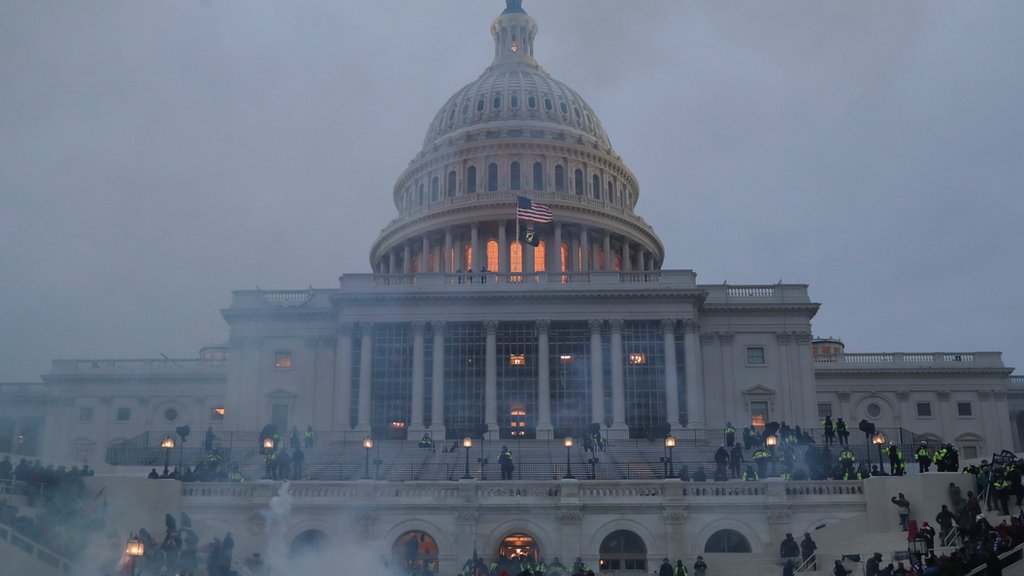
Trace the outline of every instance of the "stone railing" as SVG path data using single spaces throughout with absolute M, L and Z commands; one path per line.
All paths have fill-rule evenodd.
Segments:
M 539 504 L 546 503 L 573 502 L 581 505 L 617 503 L 650 504 L 668 501 L 684 504 L 710 504 L 721 500 L 755 502 L 767 501 L 796 503 L 807 500 L 851 504 L 865 502 L 861 481 L 783 481 L 776 479 L 762 481 L 682 482 L 675 479 L 634 481 L 579 481 L 570 479 L 549 481 L 490 481 L 462 480 L 450 482 L 406 482 L 398 485 L 389 482 L 366 480 L 343 482 L 289 482 L 285 488 L 289 496 L 300 501 L 315 501 L 317 505 L 347 505 L 353 503 L 400 506 L 411 501 L 427 501 L 440 504 L 475 503 L 484 505 L 531 501 Z M 280 482 L 261 481 L 252 483 L 196 484 L 182 484 L 183 497 L 197 501 L 239 499 L 249 502 L 269 500 L 283 490 Z
M 73 374 L 107 372 L 156 372 L 210 370 L 225 371 L 227 366 L 227 359 L 221 359 L 213 360 L 196 358 L 184 359 L 131 359 L 53 360 L 51 366 L 51 374 Z
M 624 289 L 634 289 L 636 285 L 655 284 L 662 288 L 697 289 L 694 272 L 688 270 L 658 270 L 660 271 L 545 273 L 500 273 L 492 271 L 481 271 L 452 273 L 382 274 L 347 274 L 338 278 L 341 292 L 371 291 L 383 288 L 399 290 L 420 291 L 424 289 L 453 290 L 500 291 L 523 290 L 542 286 L 546 290 L 565 288 L 578 289 L 585 285 L 587 289 L 604 290 L 614 286 L 619 286 Z
M 887 367 L 918 367 L 926 365 L 942 365 L 948 367 L 959 365 L 967 365 L 991 367 L 1003 367 L 1000 352 L 931 352 L 929 353 L 846 353 L 830 355 L 817 355 L 814 360 L 818 367 L 845 365 L 852 367 L 856 365 L 883 365 Z
M 1017 387 L 1024 387 L 1024 375 L 1010 375 L 1010 386 Z

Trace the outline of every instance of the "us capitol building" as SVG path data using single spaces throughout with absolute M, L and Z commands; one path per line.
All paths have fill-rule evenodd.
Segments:
M 803 284 L 709 285 L 698 283 L 695 271 L 662 269 L 666 246 L 635 210 L 641 193 L 636 178 L 615 150 L 597 115 L 576 91 L 551 76 L 535 59 L 536 21 L 513 0 L 491 25 L 495 60 L 478 78 L 456 91 L 431 120 L 422 148 L 393 186 L 397 218 L 386 224 L 369 250 L 370 273 L 342 274 L 337 287 L 288 291 L 238 290 L 222 314 L 229 327 L 228 344 L 202 347 L 198 359 L 56 360 L 41 382 L 0 384 L 0 451 L 96 468 L 100 479 L 127 482 L 168 458 L 188 464 L 203 457 L 203 432 L 212 428 L 217 446 L 247 475 L 244 483 L 210 485 L 161 482 L 161 499 L 212 532 L 234 529 L 240 558 L 268 549 L 271 536 L 288 548 L 353 541 L 384 555 L 420 538 L 420 555 L 439 562 L 441 573 L 453 574 L 475 550 L 488 557 L 515 549 L 566 563 L 576 556 L 615 575 L 651 572 L 665 555 L 691 562 L 698 553 L 723 567 L 773 557 L 782 535 L 820 529 L 819 547 L 836 522 L 892 523 L 888 488 L 872 488 L 869 482 L 728 482 L 696 487 L 664 472 L 665 463 L 696 469 L 722 441 L 722 427 L 784 422 L 817 430 L 825 415 L 846 420 L 863 458 L 873 456 L 856 425 L 865 420 L 900 444 L 953 443 L 966 459 L 1020 446 L 1023 383 L 995 352 L 847 353 L 839 339 L 815 339 L 811 323 L 819 307 Z M 306 480 L 287 484 L 292 513 L 276 525 L 261 514 L 282 485 L 264 479 L 257 435 L 269 423 L 281 432 L 313 430 L 316 446 L 307 452 Z M 497 450 L 510 445 L 517 463 L 516 480 L 498 480 Z M 187 424 L 193 434 L 167 455 L 160 448 L 161 439 Z M 606 453 L 584 452 L 581 438 L 596 430 L 609 441 Z M 551 218 L 517 218 L 519 196 Z M 125 508 L 134 529 L 149 517 Z M 662 439 L 669 434 L 679 442 L 667 458 Z M 433 440 L 433 451 L 416 446 L 425 434 Z

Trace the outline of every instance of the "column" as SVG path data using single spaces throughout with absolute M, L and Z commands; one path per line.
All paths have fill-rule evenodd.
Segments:
M 631 254 L 629 239 L 624 237 L 622 240 L 621 253 L 621 272 L 628 272 L 632 269 L 630 260 Z
M 432 267 L 429 261 L 430 247 L 428 236 L 425 233 L 422 237 L 421 254 L 422 252 L 421 258 L 420 273 L 428 273 L 432 271 Z
M 604 271 L 614 271 L 614 260 L 611 248 L 611 236 L 609 232 L 605 230 L 603 237 L 604 267 Z
M 412 256 L 412 252 L 411 245 L 410 241 L 406 241 L 403 246 L 403 274 L 413 274 Z
M 612 395 L 612 416 L 613 420 L 609 438 L 628 438 L 628 428 L 625 417 L 624 373 L 622 331 L 624 323 L 622 319 L 614 319 L 610 321 L 611 330 L 610 349 L 610 360 Z
M 571 230 L 567 241 L 569 250 L 568 248 L 567 268 L 569 272 L 580 272 L 578 254 L 579 247 L 578 234 L 573 234 Z
M 675 329 L 676 319 L 666 318 L 661 321 L 663 332 L 663 340 L 665 371 L 665 385 L 666 413 L 667 421 L 674 435 L 681 431 L 681 425 L 679 421 L 679 405 Z
M 444 373 L 445 321 L 433 321 L 431 325 L 433 332 L 432 396 L 431 434 L 435 441 L 446 439 L 446 431 L 444 423 Z
M 528 274 L 532 274 L 536 272 L 534 247 L 531 245 L 524 242 L 522 244 L 522 266 L 524 275 Z
M 591 271 L 601 271 L 601 258 L 600 249 L 597 243 L 597 237 L 591 238 L 589 237 L 594 235 L 588 235 L 588 247 L 591 256 L 589 263 Z
M 561 223 L 556 222 L 554 227 L 552 244 L 548 248 L 547 252 L 548 256 L 548 265 L 547 269 L 549 273 L 562 273 L 562 232 Z
M 580 235 L 578 240 L 579 248 L 579 272 L 586 272 L 590 270 L 592 262 L 590 258 L 591 248 L 589 237 L 589 229 L 583 226 L 580 231 Z
M 551 421 L 550 388 L 550 376 L 549 363 L 550 359 L 549 342 L 549 336 L 550 320 L 539 320 L 536 324 L 538 336 L 537 366 L 538 370 L 538 414 L 536 430 L 536 439 L 551 439 L 553 434 L 553 427 Z
M 452 232 L 451 228 L 446 228 L 444 236 L 444 251 L 441 258 L 442 266 L 442 271 L 446 273 L 453 273 L 454 267 L 452 264 Z
M 705 428 L 704 407 L 701 353 L 698 332 L 699 327 L 696 321 L 692 319 L 685 319 L 682 323 L 684 331 L 684 360 L 686 376 L 687 414 L 688 419 L 687 428 Z
M 411 325 L 413 339 L 411 401 L 411 416 L 408 430 L 409 438 L 417 438 L 425 432 L 425 428 L 423 420 L 424 406 L 424 349 L 424 333 L 426 325 L 425 321 L 413 321 Z
M 591 332 L 590 360 L 591 382 L 591 405 L 592 422 L 600 423 L 604 429 L 604 396 L 601 330 L 604 322 L 603 320 L 592 320 L 588 322 Z
M 390 275 L 394 273 L 394 255 L 393 251 L 388 251 L 386 255 L 387 260 L 387 264 L 385 272 Z
M 485 348 L 486 352 L 485 371 L 485 423 L 489 430 L 488 434 L 489 438 L 496 438 L 498 432 L 497 409 L 497 366 L 496 333 L 498 322 L 494 320 L 488 320 L 483 322 L 486 332 L 486 341 Z
M 507 222 L 503 220 L 498 223 L 498 272 L 501 274 L 510 274 L 510 249 L 507 232 Z
M 470 242 L 471 248 L 471 260 L 468 266 L 476 272 L 481 268 L 480 263 L 483 260 L 480 258 L 479 235 L 479 227 L 477 223 L 472 223 L 470 229 L 471 238 Z
M 370 421 L 372 379 L 372 324 L 360 322 L 359 327 L 361 334 L 361 340 L 358 407 L 358 420 L 356 431 L 368 434 L 371 430 Z
M 350 417 L 351 387 L 352 351 L 352 338 L 353 322 L 342 322 L 337 330 L 335 377 L 337 385 L 337 393 L 335 422 L 343 431 L 347 431 L 351 428 Z

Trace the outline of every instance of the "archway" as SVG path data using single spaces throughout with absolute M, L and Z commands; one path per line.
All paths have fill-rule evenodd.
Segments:
M 404 573 L 409 574 L 419 571 L 421 573 L 436 573 L 438 568 L 438 556 L 439 548 L 434 538 L 428 533 L 417 530 L 412 530 L 404 533 L 395 540 L 391 548 L 392 560 L 392 566 L 401 567 Z
M 530 535 L 523 533 L 514 533 L 505 537 L 499 545 L 498 554 L 500 564 L 502 561 L 514 563 L 531 562 L 537 561 L 540 556 L 540 551 L 536 540 Z
M 642 538 L 632 531 L 626 530 L 617 530 L 605 537 L 600 546 L 600 557 L 599 564 L 601 572 L 613 571 L 617 574 L 642 574 L 646 572 L 647 552 L 646 546 Z
M 304 556 L 315 555 L 319 555 L 327 551 L 331 543 L 330 537 L 322 531 L 318 530 L 307 530 L 295 537 L 290 546 L 289 551 L 289 558 L 293 559 Z
M 716 532 L 709 537 L 704 548 L 704 553 L 749 553 L 753 550 L 747 538 L 737 531 L 729 529 L 724 529 Z

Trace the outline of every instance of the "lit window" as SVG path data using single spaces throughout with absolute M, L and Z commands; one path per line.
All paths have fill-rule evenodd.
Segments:
M 562 354 L 559 358 L 561 363 L 564 364 L 570 364 L 574 361 L 574 357 L 572 355 L 568 354 Z
M 292 366 L 292 356 L 290 352 L 277 352 L 275 355 L 274 367 L 281 369 L 290 369 Z
M 116 412 L 116 421 L 121 422 L 126 422 L 130 421 L 131 417 L 131 408 L 127 407 L 119 407 Z
M 628 356 L 628 360 L 629 364 L 634 365 L 641 365 L 646 364 L 647 360 L 645 354 L 641 353 L 630 353 Z
M 509 361 L 510 365 L 520 366 L 525 365 L 525 354 L 510 354 Z
M 932 408 L 931 403 L 927 402 L 919 402 L 916 404 L 917 410 L 917 417 L 932 417 Z
M 746 361 L 747 365 L 765 365 L 765 352 L 764 347 L 746 347 Z
M 93 421 L 94 416 L 92 407 L 81 407 L 80 410 L 79 422 L 89 422 Z
M 969 417 L 973 416 L 973 408 L 971 402 L 958 402 L 957 405 L 958 416 L 963 417 Z
M 223 421 L 226 412 L 225 408 L 221 407 L 217 407 L 212 409 L 211 414 L 211 421 Z

